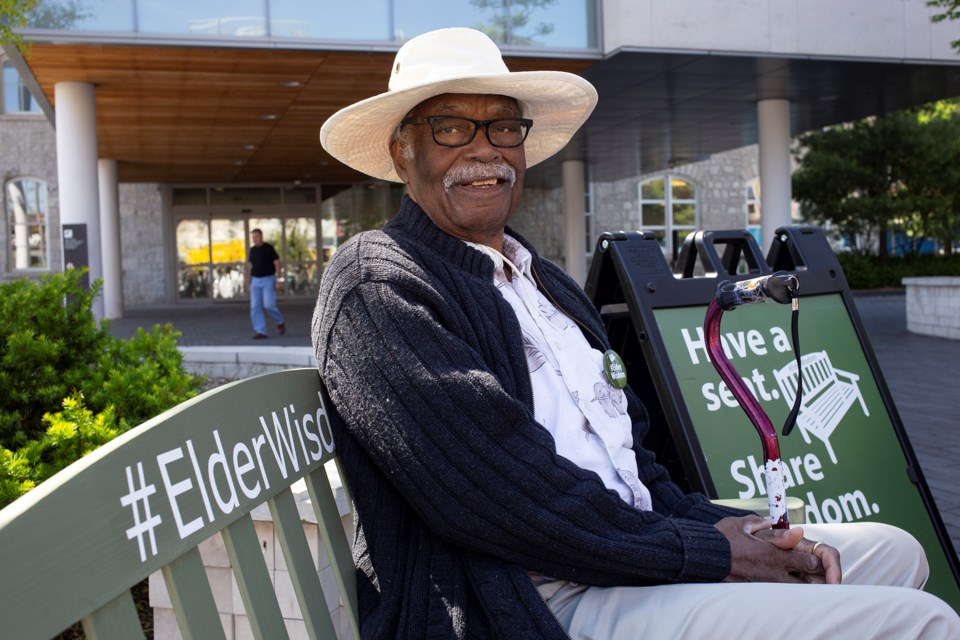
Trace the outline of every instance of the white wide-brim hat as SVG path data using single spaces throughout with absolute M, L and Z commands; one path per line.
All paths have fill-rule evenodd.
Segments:
M 558 71 L 509 72 L 496 44 L 482 32 L 466 28 L 449 28 L 429 32 L 414 38 L 403 45 L 397 53 L 386 92 L 341 109 L 321 125 L 320 140 L 323 148 L 335 158 L 354 169 L 376 178 L 402 183 L 395 170 L 388 146 L 398 124 L 413 107 L 432 97 L 449 93 L 502 95 L 517 99 L 524 117 L 532 119 L 534 123 L 524 144 L 527 167 L 535 165 L 561 150 L 590 115 L 597 102 L 597 91 L 588 81 L 574 74 Z

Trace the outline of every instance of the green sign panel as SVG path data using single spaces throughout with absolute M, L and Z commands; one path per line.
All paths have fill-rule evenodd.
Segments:
M 840 293 L 800 298 L 800 346 L 804 393 L 797 423 L 791 435 L 779 438 L 788 496 L 804 500 L 806 523 L 876 521 L 895 525 L 911 532 L 924 545 L 932 571 L 926 588 L 960 610 L 960 592 L 916 484 L 908 476 L 908 463 Z M 708 359 L 703 326 L 706 306 L 654 309 L 654 316 L 718 495 L 722 498 L 765 498 L 764 465 L 760 437 Z M 725 353 L 779 431 L 793 404 L 797 385 L 797 365 L 790 338 L 790 305 L 754 304 L 723 314 L 721 333 Z

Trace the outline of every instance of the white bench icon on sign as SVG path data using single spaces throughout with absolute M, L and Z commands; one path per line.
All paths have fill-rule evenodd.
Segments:
M 837 459 L 829 440 L 832 433 L 854 403 L 858 400 L 865 415 L 870 416 L 858 384 L 859 375 L 835 369 L 830 360 L 828 353 L 824 350 L 802 355 L 801 362 L 803 377 L 803 397 L 797 420 L 797 425 L 806 443 L 811 444 L 810 433 L 824 443 L 832 462 L 836 465 Z M 797 361 L 792 361 L 774 373 L 783 396 L 789 406 L 793 406 L 797 381 Z

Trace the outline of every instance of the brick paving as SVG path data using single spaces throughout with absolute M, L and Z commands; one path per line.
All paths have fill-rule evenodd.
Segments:
M 859 295 L 855 297 L 857 309 L 922 471 L 956 550 L 960 550 L 960 464 L 960 392 L 957 375 L 960 361 L 960 341 L 914 334 L 906 331 L 905 295 L 899 293 L 884 295 Z
M 855 295 L 855 303 L 869 340 L 944 523 L 956 549 L 960 549 L 960 430 L 957 419 L 960 414 L 960 395 L 956 376 L 960 359 L 960 341 L 911 334 L 906 331 L 905 296 L 901 293 Z M 310 346 L 310 325 L 314 301 L 280 301 L 280 307 L 285 316 L 287 333 L 278 337 L 275 327 L 268 321 L 269 340 L 254 341 L 246 303 L 236 303 L 196 306 L 192 305 L 130 310 L 124 319 L 112 321 L 111 332 L 120 337 L 130 337 L 139 326 L 150 327 L 157 323 L 170 322 L 183 334 L 178 343 L 185 346 L 232 345 L 248 347 L 265 346 Z

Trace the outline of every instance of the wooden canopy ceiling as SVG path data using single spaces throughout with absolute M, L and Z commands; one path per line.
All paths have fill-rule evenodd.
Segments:
M 118 160 L 120 182 L 196 183 L 216 184 L 318 182 L 356 182 L 367 178 L 335 161 L 320 147 L 318 136 L 320 125 L 339 108 L 384 91 L 394 53 L 193 47 L 33 43 L 26 61 L 48 100 L 56 110 L 54 86 L 63 81 L 89 82 L 95 85 L 99 157 Z M 550 69 L 579 72 L 592 62 L 551 58 L 511 58 L 506 61 L 511 70 Z

